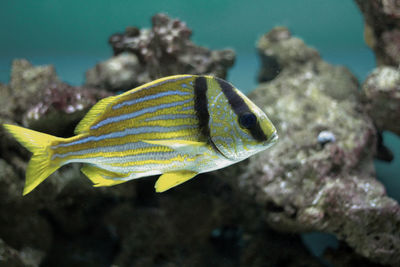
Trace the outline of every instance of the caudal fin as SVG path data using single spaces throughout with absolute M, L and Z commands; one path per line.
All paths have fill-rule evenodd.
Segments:
M 29 162 L 26 172 L 26 179 L 23 194 L 24 196 L 30 192 L 50 175 L 55 171 L 62 166 L 51 161 L 50 147 L 53 142 L 60 138 L 53 136 L 17 126 L 8 124 L 3 124 L 4 128 L 15 137 L 17 141 L 34 154 L 33 155 Z

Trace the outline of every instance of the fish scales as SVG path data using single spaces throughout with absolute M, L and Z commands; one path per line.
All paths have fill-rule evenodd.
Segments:
M 118 96 L 117 96 L 113 104 L 107 107 L 107 112 L 97 119 L 91 128 L 93 130 L 100 128 L 107 128 L 106 125 L 121 121 L 124 123 L 124 118 L 128 118 L 133 117 L 132 123 L 137 121 L 147 114 L 149 116 L 153 116 L 158 113 L 170 113 L 174 111 L 183 112 L 179 110 L 176 110 L 176 106 L 183 105 L 184 107 L 193 106 L 193 88 L 189 86 L 182 87 L 182 85 L 193 81 L 193 76 L 186 76 L 185 79 L 173 79 L 160 82 L 163 87 L 157 86 L 157 83 L 146 87 L 136 89 L 132 92 L 128 92 Z M 190 108 L 187 112 L 191 112 Z
M 104 169 L 115 172 L 122 173 L 129 173 L 133 175 L 136 175 L 144 171 L 153 169 L 157 170 L 165 166 L 173 165 L 176 167 L 185 166 L 187 163 L 196 161 L 196 157 L 191 157 L 187 155 L 177 155 L 175 154 L 165 159 L 149 159 L 137 161 L 132 164 L 132 162 L 128 162 L 108 163 L 102 165 Z
M 106 116 L 99 117 L 91 128 L 88 136 L 62 144 L 55 145 L 55 158 L 63 158 L 67 163 L 76 162 L 86 162 L 95 161 L 107 165 L 105 169 L 112 171 L 126 172 L 127 167 L 150 167 L 157 168 L 156 164 L 170 164 L 174 161 L 183 162 L 183 157 L 164 146 L 151 145 L 145 148 L 137 145 L 139 140 L 148 139 L 181 138 L 195 139 L 198 122 L 193 109 L 180 110 L 181 107 L 193 106 L 194 97 L 193 88 L 189 84 L 193 79 L 183 86 L 181 80 L 163 81 L 171 85 L 161 89 L 154 86 L 141 89 L 129 94 L 118 96 L 115 102 L 107 108 L 110 112 L 105 112 Z M 110 152 L 110 149 L 106 149 L 127 144 L 132 144 L 130 150 Z M 153 118 L 176 114 L 187 116 L 166 120 Z M 124 169 L 111 167 L 119 164 L 106 164 L 105 162 L 113 162 L 115 161 L 123 162 Z M 142 160 L 146 157 L 167 157 L 158 161 L 152 160 Z M 126 129 L 126 124 L 136 126 Z M 89 152 L 88 147 L 96 147 Z M 88 152 L 79 154 L 83 149 Z M 121 131 L 114 131 L 118 129 L 125 129 Z M 110 147 L 110 143 L 115 145 Z
M 155 138 L 163 138 L 167 139 L 180 138 L 194 139 L 197 133 L 196 129 L 196 125 L 186 125 L 171 126 L 167 127 L 161 126 L 148 126 L 129 128 L 123 130 L 96 136 L 87 135 L 83 135 L 78 138 L 74 139 L 69 142 L 59 142 L 53 146 L 54 152 L 58 154 L 69 153 L 67 152 L 92 148 L 93 147 L 101 147 L 115 145 L 121 145 L 142 140 L 151 140 Z
M 218 169 L 233 164 L 269 147 L 277 140 L 276 130 L 265 114 L 239 91 L 228 82 L 209 76 L 187 75 L 178 75 L 160 79 L 131 90 L 120 95 L 109 97 L 98 102 L 79 123 L 75 130 L 76 136 L 69 138 L 59 138 L 20 127 L 11 125 L 3 125 L 22 144 L 35 154 L 28 165 L 24 193 L 28 193 L 62 165 L 77 162 L 83 163 L 82 172 L 97 186 L 109 186 L 140 177 L 162 174 L 155 184 L 156 192 L 161 192 L 189 180 L 197 174 Z
M 88 149 L 75 151 L 71 151 L 63 154 L 53 154 L 52 159 L 60 158 L 64 158 L 64 160 L 75 160 L 79 163 L 80 159 L 85 159 L 94 158 L 103 159 L 103 161 L 108 161 L 112 158 L 120 158 L 124 157 L 146 155 L 150 153 L 160 152 L 161 153 L 174 151 L 170 148 L 166 147 L 154 146 L 150 146 L 146 147 L 140 144 L 130 145 L 128 149 L 121 149 L 121 147 L 128 145 L 126 144 L 123 145 L 113 146 L 108 146 Z
M 179 109 L 180 105 L 174 105 L 177 101 L 182 101 L 182 97 L 168 97 L 170 98 L 163 97 L 159 99 L 149 99 L 136 105 L 123 105 L 118 108 L 118 113 L 113 113 L 105 112 L 106 116 L 99 117 L 94 125 L 95 126 L 108 119 L 123 115 L 122 112 L 130 114 L 139 114 L 128 120 L 122 120 L 111 123 L 102 127 L 97 127 L 89 132 L 91 136 L 84 136 L 70 142 L 54 145 L 57 154 L 67 153 L 71 151 L 87 149 L 93 146 L 103 147 L 102 143 L 117 145 L 146 139 L 163 138 L 178 138 L 182 137 L 195 140 L 197 131 L 196 132 L 197 119 L 192 108 L 184 110 Z M 123 94 L 111 107 L 115 107 L 124 103 L 134 100 L 138 101 L 146 97 L 156 95 L 161 91 L 167 93 L 154 86 L 148 89 L 144 88 L 137 90 L 138 96 L 133 99 L 136 94 L 130 93 Z M 189 92 L 187 88 L 182 87 L 180 83 L 173 79 L 173 85 L 167 87 L 171 90 L 175 91 L 181 87 L 183 91 Z M 188 101 L 187 105 L 183 105 L 183 107 L 190 107 L 193 102 L 193 88 L 190 96 L 185 96 L 184 101 Z M 164 115 L 169 116 L 174 114 L 180 115 L 176 118 L 167 120 L 159 119 L 154 118 Z M 168 107 L 163 108 L 162 104 L 168 104 Z M 132 125 L 132 128 L 126 128 L 127 125 Z M 184 80 L 189 80 L 186 76 Z M 108 108 L 110 111 L 114 108 Z M 71 148 L 63 148 L 69 146 Z M 163 81 L 164 84 L 168 81 Z M 161 100 L 165 103 L 160 102 Z
M 124 125 L 127 123 L 132 124 L 130 123 L 140 122 L 144 118 L 148 118 L 156 115 L 165 114 L 175 113 L 176 112 L 182 114 L 189 113 L 190 115 L 191 110 L 175 110 L 178 108 L 188 107 L 193 106 L 193 95 L 185 96 L 181 96 L 175 95 L 173 96 L 165 96 L 159 99 L 149 100 L 145 102 L 139 103 L 133 106 L 125 106 L 121 108 L 115 116 L 110 116 L 98 122 L 98 123 L 91 127 L 93 134 L 97 134 L 95 130 L 100 130 L 97 132 L 103 133 L 111 130 L 115 127 L 121 126 L 117 124 L 120 122 Z
M 130 173 L 137 174 L 137 172 L 142 172 L 151 169 L 155 169 L 160 168 L 160 164 L 162 166 L 175 163 L 179 165 L 183 165 L 188 162 L 196 160 L 196 157 L 190 157 L 187 155 L 180 155 L 175 152 L 171 151 L 169 152 L 153 152 L 146 154 L 138 154 L 134 156 L 125 155 L 121 157 L 109 157 L 106 161 L 103 157 L 95 158 L 83 158 L 79 160 L 69 160 L 67 163 L 79 162 L 84 163 L 91 163 L 95 161 L 99 164 L 101 164 L 102 168 L 111 171 L 121 173 Z M 150 158 L 158 158 L 156 159 L 148 159 Z

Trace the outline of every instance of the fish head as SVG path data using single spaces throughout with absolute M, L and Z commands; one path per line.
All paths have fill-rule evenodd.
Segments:
M 221 90 L 212 97 L 209 106 L 210 119 L 209 124 L 211 141 L 217 150 L 225 157 L 234 162 L 240 161 L 268 148 L 276 142 L 278 138 L 276 128 L 263 111 L 239 90 L 223 80 L 217 80 Z M 223 92 L 221 87 L 225 87 Z

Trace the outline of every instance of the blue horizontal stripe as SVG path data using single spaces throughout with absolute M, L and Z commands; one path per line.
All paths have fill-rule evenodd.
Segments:
M 149 113 L 155 112 L 159 110 L 176 106 L 183 105 L 192 101 L 192 99 L 187 99 L 187 100 L 163 104 L 146 108 L 130 113 L 117 116 L 108 118 L 101 121 L 97 124 L 91 127 L 92 131 L 108 124 L 118 122 L 129 119 L 137 117 L 144 114 Z
M 162 152 L 146 152 L 133 155 L 130 154 L 126 155 L 107 157 L 100 156 L 83 158 L 72 159 L 68 162 L 76 161 L 77 162 L 84 162 L 101 163 L 106 165 L 110 165 L 113 163 L 122 163 L 132 162 L 133 164 L 132 165 L 140 161 L 153 160 L 168 160 L 176 156 L 178 152 L 174 151 L 164 151 Z
M 67 152 L 59 154 L 54 154 L 51 159 L 58 158 L 62 158 L 70 156 L 77 156 L 102 152 L 104 153 L 117 151 L 121 152 L 129 150 L 139 149 L 151 147 L 155 147 L 156 145 L 143 142 L 130 142 L 128 143 L 119 145 L 105 146 L 91 148 Z
M 129 128 L 122 131 L 114 132 L 98 136 L 89 136 L 85 138 L 75 141 L 68 143 L 60 144 L 52 148 L 62 147 L 66 147 L 74 145 L 81 144 L 93 141 L 99 141 L 107 139 L 111 139 L 125 137 L 131 135 L 135 135 L 145 133 L 149 133 L 154 132 L 152 133 L 163 132 L 169 132 L 178 131 L 186 129 L 192 129 L 197 127 L 197 125 L 181 125 L 179 126 L 164 127 L 158 126 L 148 126 L 132 128 Z
M 166 96 L 177 95 L 183 96 L 191 94 L 189 93 L 191 92 L 177 91 L 165 91 L 167 92 L 163 92 L 156 94 L 145 96 L 140 98 L 122 102 L 122 103 L 117 104 L 112 107 L 114 109 L 118 109 L 122 107 L 132 105 L 150 100 L 152 100 Z
M 163 120 L 169 120 L 182 119 L 186 119 L 190 118 L 195 119 L 196 117 L 196 115 L 194 114 L 162 114 L 164 115 L 159 115 L 148 118 L 145 119 L 146 122 L 150 121 Z

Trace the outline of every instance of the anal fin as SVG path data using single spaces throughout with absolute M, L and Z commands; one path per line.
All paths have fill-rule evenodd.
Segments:
M 161 175 L 157 181 L 155 185 L 156 192 L 163 192 L 182 183 L 187 181 L 192 178 L 199 173 L 197 173 L 197 172 L 185 170 L 180 170 L 178 171 L 168 172 Z
M 84 165 L 81 169 L 82 173 L 83 173 L 94 183 L 93 187 L 107 186 L 111 186 L 126 182 L 127 181 L 122 179 L 129 176 L 129 174 L 125 174 L 117 173 L 105 170 L 94 165 Z

